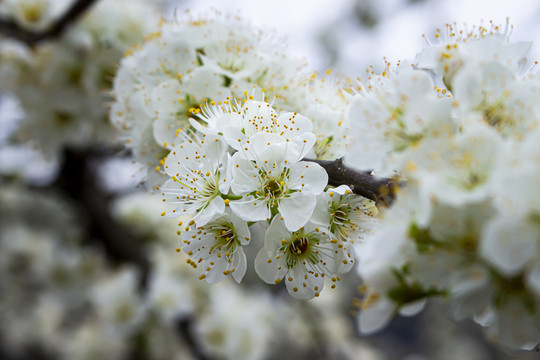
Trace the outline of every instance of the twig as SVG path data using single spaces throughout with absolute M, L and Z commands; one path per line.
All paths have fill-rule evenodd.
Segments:
M 14 21 L 4 19 L 0 19 L 0 34 L 16 39 L 32 46 L 42 41 L 59 37 L 65 30 L 68 26 L 79 18 L 96 0 L 78 0 L 73 3 L 70 9 L 47 29 L 43 31 L 36 31 L 26 30 Z
M 150 261 L 146 256 L 143 249 L 138 246 L 135 236 L 129 228 L 115 219 L 111 212 L 111 198 L 107 195 L 98 182 L 97 176 L 90 163 L 93 159 L 104 155 L 100 150 L 86 149 L 65 149 L 63 166 L 58 178 L 53 185 L 77 203 L 88 221 L 86 234 L 88 243 L 98 239 L 104 248 L 109 258 L 118 262 L 126 262 L 136 265 L 141 272 L 141 290 L 146 287 L 150 270 Z
M 322 166 L 327 172 L 329 179 L 329 185 L 335 186 L 344 185 L 349 186 L 354 193 L 365 197 L 376 202 L 380 205 L 388 206 L 391 205 L 395 197 L 395 192 L 397 181 L 391 178 L 387 178 L 377 177 L 371 174 L 371 171 L 358 171 L 350 168 L 345 165 L 342 158 L 331 161 L 323 160 L 303 159 L 306 161 L 314 162 Z
M 192 332 L 194 319 L 192 318 L 183 318 L 185 319 L 180 319 L 175 322 L 175 326 L 178 334 L 187 345 L 194 359 L 201 360 L 210 360 L 212 359 L 205 355 Z

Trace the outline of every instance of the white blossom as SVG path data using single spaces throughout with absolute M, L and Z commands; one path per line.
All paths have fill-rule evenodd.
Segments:
M 197 227 L 191 222 L 186 227 L 180 226 L 184 230 L 180 233 L 181 241 L 181 249 L 189 255 L 192 260 L 192 264 L 199 269 L 201 274 L 199 278 L 204 279 L 210 284 L 218 282 L 224 279 L 229 273 L 238 283 L 242 280 L 247 268 L 247 261 L 242 246 L 248 245 L 251 236 L 246 223 L 232 214 L 223 214 L 216 217 L 205 225 Z
M 247 221 L 271 220 L 273 214 L 279 212 L 283 218 L 288 229 L 294 231 L 306 224 L 314 210 L 316 203 L 316 196 L 322 192 L 327 183 L 328 176 L 322 167 L 315 163 L 298 161 L 302 158 L 298 155 L 305 149 L 298 149 L 292 144 L 276 134 L 258 133 L 252 137 L 246 155 L 238 151 L 231 159 L 231 174 L 234 180 L 231 185 L 232 191 L 238 195 L 243 195 L 242 199 L 230 202 L 230 207 L 239 217 Z
M 352 193 L 349 187 L 344 184 L 336 188 L 329 189 L 317 197 L 317 205 L 313 213 L 311 221 L 328 227 L 338 241 L 353 241 L 360 238 L 373 227 L 375 220 L 374 218 L 378 212 L 374 202 L 361 196 Z
M 309 299 L 319 295 L 324 286 L 325 278 L 338 273 L 340 261 L 344 263 L 353 262 L 352 258 L 348 258 L 341 253 L 347 249 L 340 249 L 332 240 L 331 234 L 327 229 L 308 223 L 297 231 L 290 232 L 281 218 L 275 217 L 267 231 L 263 247 L 259 252 L 255 260 L 255 269 L 260 277 L 269 284 L 279 284 L 284 277 L 288 293 L 299 299 Z
M 276 134 L 297 147 L 302 149 L 298 157 L 303 158 L 315 143 L 315 137 L 312 133 L 312 124 L 310 120 L 301 114 L 288 112 L 277 113 L 268 102 L 251 100 L 251 95 L 246 102 L 233 104 L 228 99 L 223 103 L 202 107 L 199 118 L 206 123 L 209 127 L 200 127 L 196 121 L 191 121 L 192 125 L 204 133 L 222 134 L 226 142 L 237 151 L 243 151 L 252 137 L 262 132 L 270 134 Z
M 391 171 L 394 165 L 391 160 L 399 155 L 407 150 L 419 144 L 426 138 L 447 136 L 456 131 L 451 119 L 451 100 L 445 96 L 440 96 L 433 88 L 433 82 L 427 73 L 401 65 L 395 73 L 389 68 L 381 75 L 373 76 L 365 90 L 352 98 L 348 117 L 350 129 L 355 135 L 351 141 L 351 145 L 346 157 L 347 162 L 361 169 L 373 169 L 386 172 Z
M 228 156 L 226 152 L 226 144 L 216 138 L 210 138 L 204 137 L 199 143 L 190 140 L 175 147 L 169 154 L 164 163 L 164 170 L 170 178 L 160 190 L 166 203 L 178 205 L 170 214 L 178 216 L 196 214 L 192 219 L 198 226 L 202 226 L 209 222 L 213 217 L 224 212 L 225 204 L 222 194 L 227 194 L 230 186 L 230 178 L 227 172 Z
M 49 158 L 55 158 L 63 147 L 82 147 L 92 144 L 112 144 L 115 139 L 112 126 L 108 121 L 105 103 L 109 99 L 106 93 L 110 90 L 112 78 L 116 70 L 115 65 L 132 44 L 142 40 L 142 36 L 158 23 L 158 15 L 151 5 L 141 0 L 128 2 L 124 0 L 104 0 L 92 7 L 80 19 L 67 29 L 57 41 L 42 42 L 32 48 L 21 43 L 14 45 L 14 41 L 2 39 L 0 47 L 4 50 L 0 56 L 0 78 L 19 99 L 26 114 L 17 131 L 17 138 L 31 143 Z M 26 0 L 10 1 L 1 2 L 0 11 L 29 31 L 45 30 L 72 5 L 72 1 Z
M 418 68 L 433 70 L 442 76 L 446 84 L 452 84 L 454 77 L 465 65 L 496 60 L 514 72 L 519 69 L 531 47 L 532 42 L 509 42 L 513 27 L 508 21 L 503 26 L 491 23 L 489 27 L 475 25 L 469 29 L 452 24 L 446 24 L 444 34 L 439 29 L 435 35 L 436 42 L 417 55 Z
M 144 319 L 146 309 L 141 306 L 139 297 L 137 295 L 138 278 L 137 273 L 133 268 L 125 268 L 115 274 L 111 274 L 111 277 L 100 283 L 96 284 L 92 290 L 91 300 L 99 317 L 115 329 L 124 334 L 133 334 L 136 328 Z

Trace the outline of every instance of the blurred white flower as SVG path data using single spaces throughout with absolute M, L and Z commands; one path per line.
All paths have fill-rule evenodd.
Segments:
M 137 292 L 138 282 L 138 274 L 136 270 L 132 268 L 126 267 L 113 274 L 108 278 L 94 285 L 91 295 L 91 300 L 100 319 L 106 324 L 119 333 L 129 335 L 133 334 L 137 327 L 144 319 L 147 310 L 142 306 L 141 300 Z

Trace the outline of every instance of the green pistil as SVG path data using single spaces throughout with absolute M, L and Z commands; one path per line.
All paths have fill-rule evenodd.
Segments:
M 75 119 L 73 115 L 66 112 L 59 111 L 54 113 L 55 118 L 54 118 L 56 125 L 61 126 L 66 126 L 73 123 Z
M 438 296 L 445 296 L 447 295 L 445 291 L 434 286 L 429 287 L 425 287 L 417 281 L 409 283 L 406 278 L 409 272 L 405 269 L 393 269 L 393 273 L 399 284 L 390 289 L 387 294 L 388 297 L 400 306 L 422 299 Z
M 313 149 L 314 152 L 316 156 L 316 159 L 322 159 L 328 152 L 330 148 L 330 146 L 334 138 L 333 136 L 328 136 L 330 137 L 323 138 L 320 142 L 318 138 Z
M 480 112 L 483 114 L 484 118 L 489 125 L 499 129 L 509 125 L 513 125 L 515 122 L 514 118 L 508 115 L 508 112 L 504 103 L 505 99 L 508 98 L 509 94 L 505 92 L 498 100 L 493 103 L 488 103 L 484 100 L 475 110 Z
M 393 107 L 389 104 L 382 100 L 386 105 L 387 109 L 390 113 L 391 117 L 398 125 L 398 129 L 386 134 L 386 135 L 394 138 L 395 142 L 394 151 L 398 152 L 403 151 L 412 145 L 416 144 L 423 139 L 424 135 L 420 134 L 411 134 L 407 132 L 407 128 L 405 122 L 403 121 L 403 117 L 405 113 L 405 109 L 401 106 Z
M 291 238 L 280 247 L 279 252 L 285 253 L 287 266 L 291 269 L 297 265 L 298 261 L 304 259 L 313 264 L 318 263 L 320 256 L 314 251 L 313 247 L 319 243 L 319 239 L 313 236 L 309 236 L 309 234 L 304 234 L 303 230 L 300 230 L 292 234 Z
M 241 195 L 236 195 L 230 194 L 224 195 L 226 194 L 221 194 L 221 198 L 235 201 L 233 200 L 239 200 L 243 198 L 243 196 Z
M 309 241 L 307 238 L 303 237 L 304 238 L 297 239 L 293 242 L 290 243 L 289 247 L 289 251 L 290 251 L 298 255 L 300 255 L 306 252 L 309 246 Z
M 260 190 L 255 192 L 256 197 L 264 197 L 271 207 L 277 207 L 275 200 L 281 198 L 289 192 L 285 186 L 285 181 L 289 174 L 290 170 L 286 168 L 278 176 L 268 175 L 269 172 L 263 170 L 259 170 L 259 176 L 264 182 Z
M 396 131 L 391 134 L 395 137 L 396 143 L 393 150 L 398 151 L 402 151 L 406 150 L 410 146 L 419 143 L 423 139 L 424 135 L 420 134 L 410 134 L 401 129 Z
M 500 309 L 504 307 L 512 299 L 520 301 L 529 313 L 531 315 L 536 315 L 538 310 L 534 297 L 528 289 L 525 283 L 525 279 L 523 274 L 510 278 L 506 277 L 491 269 L 491 276 L 498 288 L 498 290 L 493 300 L 495 306 Z
M 273 199 L 281 197 L 283 193 L 284 189 L 284 183 L 278 181 L 280 180 L 273 178 L 266 182 L 263 187 L 263 190 L 267 199 Z
M 478 172 L 474 171 L 471 169 L 468 174 L 468 175 L 462 185 L 465 189 L 470 190 L 485 182 L 486 178 L 486 176 L 485 175 Z
M 210 226 L 209 229 L 213 234 L 216 242 L 210 249 L 210 252 L 213 252 L 216 248 L 221 251 L 229 251 L 234 252 L 234 250 L 238 244 L 237 236 L 234 230 L 234 227 L 231 223 L 227 222 L 219 225 Z

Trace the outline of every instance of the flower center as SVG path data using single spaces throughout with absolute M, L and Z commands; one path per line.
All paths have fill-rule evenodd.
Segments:
M 264 193 L 266 198 L 278 198 L 282 195 L 284 191 L 284 186 L 283 188 L 284 183 L 283 181 L 279 182 L 278 183 L 278 179 L 272 178 L 265 183 L 263 187 Z
M 54 120 L 56 125 L 60 127 L 65 126 L 67 126 L 74 123 L 74 116 L 66 112 L 58 111 L 59 112 L 55 112 L 54 116 L 55 116 Z
M 302 237 L 302 238 L 294 240 L 289 246 L 289 251 L 295 254 L 300 255 L 304 253 L 308 250 L 309 245 L 309 241 L 306 237 Z
M 220 233 L 217 236 L 217 238 L 225 244 L 227 244 L 227 245 L 234 241 L 235 235 L 231 228 L 227 228 L 229 229 L 222 229 Z
M 303 228 L 297 232 L 293 233 L 291 237 L 288 241 L 284 239 L 280 248 L 279 251 L 285 255 L 288 268 L 294 268 L 299 262 L 303 263 L 307 262 L 313 264 L 317 264 L 320 259 L 319 251 L 317 249 L 318 244 L 320 243 L 320 239 L 312 233 L 305 234 Z
M 498 102 L 490 106 L 487 104 L 481 109 L 483 114 L 484 118 L 488 124 L 492 126 L 498 130 L 501 130 L 505 127 L 510 126 L 514 126 L 516 122 L 512 116 L 508 114 L 507 110 L 502 102 Z
M 208 228 L 213 233 L 215 241 L 214 245 L 210 248 L 210 252 L 217 252 L 226 251 L 225 255 L 227 259 L 231 258 L 231 257 L 235 252 L 239 244 L 234 228 L 232 224 L 228 222 L 225 222 L 218 225 L 213 225 Z

